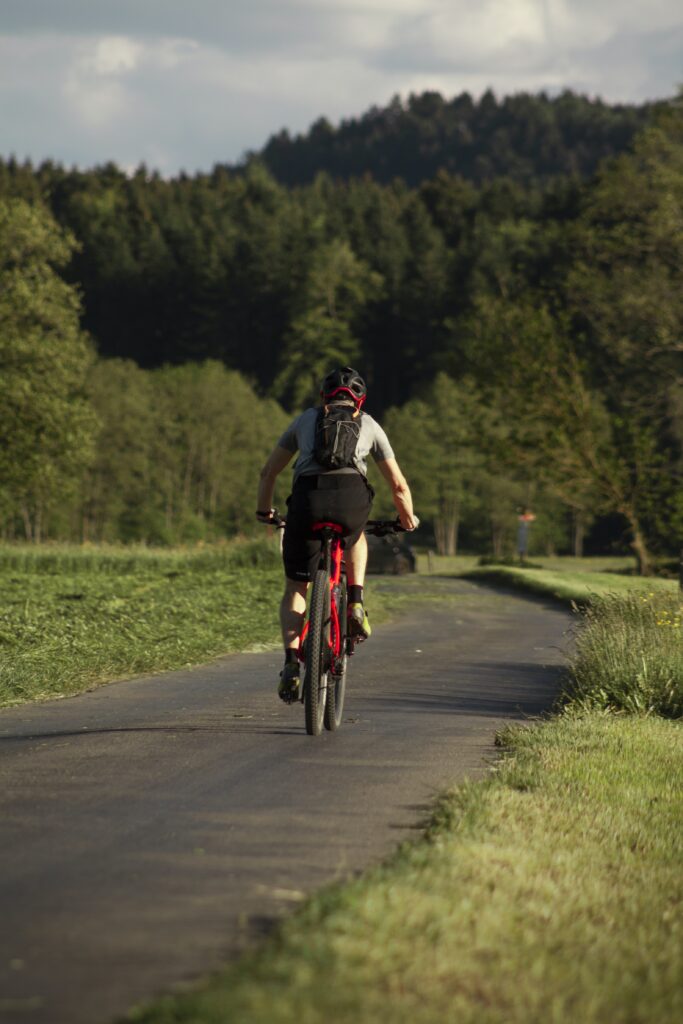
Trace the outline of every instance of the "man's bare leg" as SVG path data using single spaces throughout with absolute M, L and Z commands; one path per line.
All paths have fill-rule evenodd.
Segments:
M 308 587 L 308 582 L 295 581 L 286 577 L 285 588 L 280 607 L 280 618 L 283 641 L 285 649 L 298 649 L 299 637 L 303 627 L 306 605 L 306 595 Z
M 368 638 L 371 633 L 371 628 L 362 603 L 362 593 L 368 557 L 368 547 L 366 535 L 362 532 L 357 542 L 346 551 L 346 562 L 349 591 L 349 613 L 350 627 L 359 638 Z
M 367 539 L 365 533 L 361 533 L 357 542 L 345 552 L 345 558 L 349 585 L 363 586 L 368 557 L 368 548 Z

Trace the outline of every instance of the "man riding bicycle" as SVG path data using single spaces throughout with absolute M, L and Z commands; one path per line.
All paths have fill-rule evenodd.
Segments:
M 334 522 L 343 527 L 349 596 L 348 613 L 350 633 L 364 639 L 370 637 L 371 629 L 363 602 L 363 589 L 367 558 L 367 542 L 364 532 L 374 493 L 367 481 L 367 457 L 371 454 L 389 485 L 402 527 L 410 532 L 418 525 L 409 488 L 384 431 L 362 408 L 367 392 L 364 380 L 356 370 L 348 366 L 332 370 L 321 385 L 321 407 L 307 409 L 289 425 L 267 460 L 260 474 L 256 516 L 261 523 L 273 522 L 272 501 L 276 479 L 298 450 L 299 455 L 294 466 L 292 494 L 287 500 L 288 509 L 283 544 L 283 556 L 286 580 L 280 608 L 280 616 L 285 653 L 285 664 L 280 676 L 278 692 L 282 699 L 290 703 L 301 687 L 298 648 L 306 607 L 306 592 L 317 567 L 321 544 L 312 529 L 314 522 Z M 334 455 L 328 450 L 332 444 L 336 445 Z

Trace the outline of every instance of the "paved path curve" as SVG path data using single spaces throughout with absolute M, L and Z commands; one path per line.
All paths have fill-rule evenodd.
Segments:
M 568 615 L 552 604 L 488 592 L 468 582 L 442 581 L 456 599 L 447 605 L 418 605 L 416 613 L 379 629 L 352 660 L 346 719 L 340 732 L 315 739 L 305 736 L 302 709 L 282 706 L 273 692 L 280 658 L 274 653 L 230 656 L 198 669 L 115 684 L 75 698 L 0 712 L 0 1024 L 106 1024 L 133 1005 L 217 965 L 243 948 L 313 888 L 378 860 L 415 829 L 437 791 L 458 779 L 480 775 L 493 751 L 494 730 L 505 720 L 536 714 L 549 706 L 556 692 Z

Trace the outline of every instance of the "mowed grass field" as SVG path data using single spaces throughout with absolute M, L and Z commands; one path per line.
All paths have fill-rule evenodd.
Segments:
M 277 555 L 262 544 L 243 544 L 205 552 L 158 552 L 120 548 L 93 550 L 73 548 L 34 550 L 0 549 L 0 704 L 10 704 L 27 700 L 69 695 L 106 680 L 199 662 L 219 654 L 274 642 L 277 637 L 277 611 L 274 599 L 280 584 Z

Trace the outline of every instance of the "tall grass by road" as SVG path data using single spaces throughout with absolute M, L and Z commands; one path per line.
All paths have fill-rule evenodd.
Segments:
M 601 564 L 591 570 L 580 564 L 565 571 L 555 565 L 548 568 L 503 567 L 467 569 L 467 578 L 505 584 L 565 601 L 581 608 L 582 622 L 576 636 L 576 655 L 572 664 L 572 683 L 568 698 L 575 704 L 621 711 L 654 713 L 676 718 L 683 714 L 683 630 L 680 594 L 676 580 L 643 578 L 602 570 Z
M 584 624 L 576 639 L 576 653 L 572 665 L 573 684 L 570 691 L 571 702 L 587 707 L 601 707 L 621 711 L 654 713 L 674 718 L 683 716 L 683 633 L 681 600 L 667 591 L 631 592 L 623 596 L 607 595 L 593 602 L 584 612 Z

